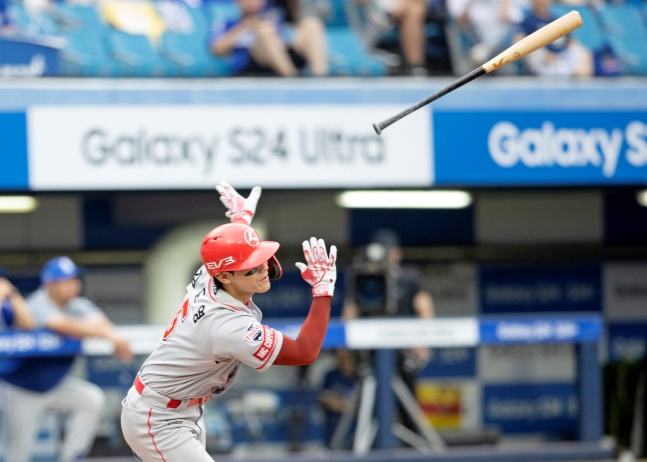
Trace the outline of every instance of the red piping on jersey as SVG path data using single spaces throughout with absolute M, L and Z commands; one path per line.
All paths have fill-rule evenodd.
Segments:
M 232 305 L 226 304 L 227 303 L 217 302 L 236 311 L 244 311 Z
M 166 460 L 161 452 L 158 448 L 155 441 L 155 438 L 151 432 L 151 426 L 150 422 L 152 414 L 153 409 L 151 408 L 150 407 L 147 421 L 148 429 L 148 433 L 150 436 L 154 447 L 156 452 L 159 454 L 162 459 L 163 462 L 166 462 Z

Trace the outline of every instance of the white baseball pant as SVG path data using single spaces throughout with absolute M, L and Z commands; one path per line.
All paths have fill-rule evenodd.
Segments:
M 32 460 L 31 452 L 41 421 L 39 417 L 44 411 L 49 410 L 69 414 L 65 426 L 65 436 L 59 448 L 59 462 L 75 461 L 80 456 L 86 455 L 93 443 L 104 408 L 105 398 L 103 391 L 95 384 L 73 377 L 66 377 L 54 388 L 44 393 L 34 392 L 5 383 L 3 387 L 4 401 L 4 424 L 6 435 L 6 451 L 5 460 L 13 462 L 28 462 Z
M 147 387 L 140 393 L 133 385 L 122 402 L 121 426 L 124 438 L 136 456 L 144 462 L 213 462 L 213 458 L 206 452 L 206 433 L 204 425 L 202 405 L 189 405 L 189 400 L 184 400 L 181 405 L 174 409 L 167 407 L 169 399 L 158 394 Z

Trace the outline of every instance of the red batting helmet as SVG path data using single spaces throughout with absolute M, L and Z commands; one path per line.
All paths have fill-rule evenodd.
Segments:
M 270 241 L 262 241 L 255 230 L 246 224 L 238 223 L 229 223 L 217 227 L 210 231 L 203 240 L 200 251 L 202 261 L 211 276 L 223 271 L 233 271 L 251 269 L 267 262 L 269 267 L 269 279 L 278 279 L 282 273 L 281 266 L 274 255 L 279 247 L 279 243 Z

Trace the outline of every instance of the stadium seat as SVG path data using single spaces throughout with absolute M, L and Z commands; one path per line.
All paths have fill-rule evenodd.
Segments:
M 598 11 L 601 24 L 610 45 L 615 51 L 621 62 L 622 73 L 626 75 L 647 75 L 647 26 L 639 8 L 632 5 L 616 4 L 605 4 Z
M 350 27 L 348 20 L 346 11 L 347 5 L 347 0 L 329 0 L 330 10 L 328 15 L 324 18 L 326 27 Z
M 85 34 L 87 36 L 102 36 L 105 30 L 105 25 L 96 6 L 92 5 L 87 5 L 63 3 L 56 3 L 56 9 L 59 16 L 66 18 L 66 22 L 71 25 L 72 32 Z
M 579 12 L 584 25 L 571 33 L 578 41 L 591 50 L 598 50 L 605 44 L 604 35 L 601 28 L 599 20 L 595 13 L 588 6 L 582 5 L 570 5 L 553 3 L 551 6 L 551 12 L 554 16 L 559 17 L 574 10 Z
M 208 45 L 208 39 L 206 35 L 166 32 L 162 37 L 161 51 L 162 55 L 168 59 L 178 63 L 180 75 L 190 77 L 211 77 L 226 76 L 230 75 L 230 68 L 226 60 L 214 56 L 210 51 Z
M 387 74 L 387 65 L 381 60 L 369 54 L 365 45 L 354 31 L 347 27 L 338 27 L 336 28 L 328 28 L 327 33 L 330 74 L 334 76 L 382 76 Z
M 123 63 L 125 70 L 125 76 L 134 77 L 174 77 L 180 75 L 180 65 L 176 62 L 164 58 L 161 54 L 151 43 L 148 37 L 144 35 L 131 34 L 114 29 L 108 29 L 106 37 L 108 54 L 114 59 Z
M 125 65 L 114 60 L 108 55 L 104 37 L 96 34 L 88 34 L 84 32 L 77 32 L 64 35 L 68 42 L 66 48 L 62 51 L 61 58 L 61 71 L 62 75 L 70 77 L 117 77 L 125 75 Z

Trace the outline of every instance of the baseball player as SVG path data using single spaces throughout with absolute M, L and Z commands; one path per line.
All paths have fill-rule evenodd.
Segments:
M 88 453 L 94 440 L 103 413 L 104 393 L 97 385 L 70 375 L 75 357 L 69 355 L 25 358 L 12 372 L 3 375 L 5 408 L 4 419 L 7 434 L 6 461 L 17 462 L 31 461 L 31 451 L 40 423 L 39 418 L 46 409 L 65 414 L 67 418 L 65 436 L 59 449 L 59 462 L 76 461 Z M 80 296 L 81 289 L 80 270 L 70 258 L 62 256 L 49 260 L 43 267 L 41 273 L 41 287 L 27 298 L 27 305 L 35 320 L 37 328 L 51 329 L 59 334 L 81 338 L 88 337 L 102 337 L 112 342 L 115 348 L 115 355 L 127 362 L 132 360 L 132 353 L 128 344 L 117 332 L 113 324 L 98 307 L 85 297 Z
M 216 188 L 232 222 L 214 228 L 204 237 L 200 250 L 202 264 L 188 285 L 186 294 L 175 317 L 168 325 L 156 349 L 143 364 L 135 381 L 122 403 L 122 430 L 126 441 L 139 461 L 192 462 L 212 461 L 205 448 L 205 429 L 203 419 L 203 404 L 213 395 L 221 395 L 231 387 L 244 363 L 263 372 L 273 365 L 308 365 L 317 358 L 327 329 L 336 276 L 336 247 L 331 245 L 329 254 L 323 240 L 315 238 L 302 242 L 306 263 L 296 263 L 303 277 L 311 286 L 313 298 L 309 313 L 297 338 L 293 339 L 261 323 L 262 313 L 252 300 L 253 294 L 268 292 L 272 281 L 281 277 L 281 267 L 275 255 L 280 243 L 261 240 L 255 230 L 250 226 L 261 190 L 256 186 L 245 200 L 228 183 L 222 182 Z

